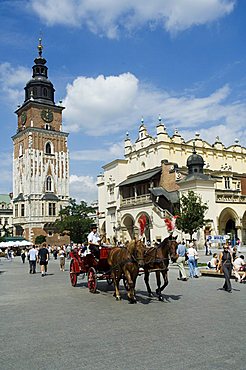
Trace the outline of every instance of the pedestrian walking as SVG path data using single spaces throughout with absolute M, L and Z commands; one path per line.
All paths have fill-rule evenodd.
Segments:
M 25 263 L 26 255 L 26 251 L 23 249 L 21 252 L 21 258 L 23 263 Z
M 34 244 L 31 249 L 30 249 L 28 253 L 29 267 L 30 265 L 29 273 L 31 274 L 35 274 L 36 272 L 36 263 L 38 255 L 38 250 L 37 252 L 36 247 Z
M 195 247 L 196 252 L 195 257 L 195 278 L 198 278 L 199 276 L 199 270 L 198 265 L 199 255 L 197 250 Z
M 46 246 L 46 242 L 45 244 L 44 242 L 39 250 L 38 254 L 40 267 L 41 273 L 41 277 L 45 276 L 47 273 L 47 267 L 49 258 L 49 254 L 48 250 Z
M 60 247 L 62 248 L 60 249 L 58 254 L 60 259 L 60 269 L 61 271 L 65 271 L 65 259 L 66 253 L 64 247 Z
M 187 251 L 188 259 L 189 272 L 190 278 L 196 277 L 196 270 L 195 272 L 196 267 L 195 256 L 197 253 L 197 251 L 195 250 L 193 242 L 190 242 L 189 245 L 189 247 Z
M 205 255 L 212 255 L 212 250 L 211 252 L 209 240 L 208 238 L 205 242 Z
M 184 267 L 185 260 L 186 256 L 186 248 L 184 240 L 181 244 L 180 242 L 177 249 L 178 258 L 176 262 L 178 266 L 179 270 L 179 277 L 177 278 L 178 280 L 187 281 L 187 278 L 186 273 Z
M 226 244 L 225 243 L 223 252 L 221 252 L 219 259 L 219 266 L 222 267 L 222 270 L 224 274 L 225 280 L 223 287 L 224 290 L 230 293 L 232 292 L 231 282 L 230 281 L 232 269 L 232 261 L 233 261 L 231 253 L 229 250 L 229 246 Z

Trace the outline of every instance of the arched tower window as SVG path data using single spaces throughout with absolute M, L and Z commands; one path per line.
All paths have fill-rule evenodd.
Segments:
M 50 192 L 51 190 L 52 192 L 52 181 L 51 176 L 48 176 L 46 179 L 46 191 Z
M 47 142 L 45 146 L 45 154 L 52 154 L 52 147 L 50 142 Z
M 47 88 L 43 88 L 43 94 L 46 98 L 48 94 Z
M 33 96 L 37 96 L 37 87 L 34 87 L 33 90 Z
M 19 149 L 19 156 L 20 158 L 23 154 L 23 146 L 24 145 L 20 144 Z

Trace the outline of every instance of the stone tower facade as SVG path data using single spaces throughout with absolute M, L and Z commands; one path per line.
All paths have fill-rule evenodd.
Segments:
M 54 228 L 54 221 L 58 218 L 60 209 L 68 204 L 69 200 L 69 154 L 67 144 L 68 133 L 62 132 L 62 112 L 65 107 L 55 104 L 54 97 L 55 88 L 48 78 L 48 70 L 45 60 L 42 55 L 42 48 L 41 39 L 39 39 L 38 56 L 34 61 L 32 78 L 25 86 L 25 101 L 16 111 L 18 118 L 17 134 L 12 137 L 14 149 L 13 154 L 13 223 L 16 235 L 22 235 L 27 239 L 34 242 L 37 235 L 45 235 L 48 244 L 62 244 L 70 241 L 67 235 L 59 236 Z

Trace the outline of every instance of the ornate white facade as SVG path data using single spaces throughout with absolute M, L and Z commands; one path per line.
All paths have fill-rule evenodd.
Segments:
M 138 233 L 139 227 L 138 218 L 144 212 L 148 221 L 145 237 L 151 241 L 163 238 L 167 232 L 162 219 L 173 210 L 171 205 L 177 203 L 179 194 L 191 189 L 202 195 L 203 201 L 208 202 L 209 208 L 206 218 L 210 220 L 205 230 L 201 230 L 198 236 L 202 244 L 205 232 L 216 235 L 230 232 L 229 230 L 246 243 L 246 148 L 242 147 L 237 139 L 232 146 L 225 147 L 218 137 L 212 145 L 202 139 L 198 133 L 190 141 L 185 141 L 176 129 L 172 137 L 169 136 L 160 118 L 156 128 L 156 136 L 152 137 L 148 132 L 142 120 L 140 127 L 137 140 L 133 143 L 127 134 L 125 141 L 125 158 L 115 160 L 103 166 L 103 173 L 98 176 L 99 220 L 101 231 L 106 233 L 109 238 L 115 237 L 123 241 L 129 239 Z M 186 163 L 193 150 L 194 141 L 197 153 L 202 156 L 205 162 L 204 173 L 210 176 L 211 180 L 198 181 L 194 179 L 186 182 L 181 180 L 187 175 Z

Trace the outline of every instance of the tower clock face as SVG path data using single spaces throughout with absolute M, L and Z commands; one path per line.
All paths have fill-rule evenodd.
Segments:
M 21 117 L 21 121 L 22 125 L 25 125 L 27 119 L 27 115 L 25 111 L 23 113 L 22 111 Z
M 48 109 L 43 109 L 41 112 L 41 117 L 44 121 L 49 123 L 53 121 L 53 114 L 51 110 L 52 109 L 46 108 Z

